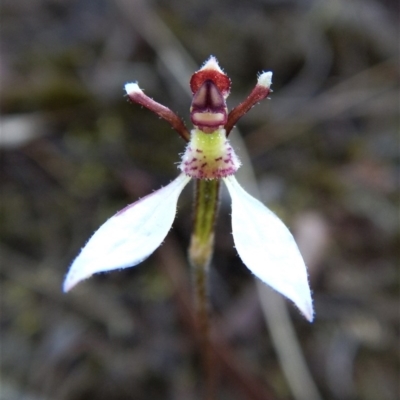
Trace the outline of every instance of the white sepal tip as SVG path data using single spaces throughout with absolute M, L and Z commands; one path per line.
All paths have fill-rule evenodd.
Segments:
M 261 74 L 260 75 L 258 78 L 258 84 L 265 87 L 270 88 L 270 87 L 272 83 L 272 76 L 273 74 L 270 70 L 269 72 L 265 72 Z
M 129 83 L 125 84 L 125 90 L 128 95 L 136 93 L 143 93 L 143 92 L 138 85 L 139 84 L 135 82 L 133 83 Z
M 200 70 L 204 70 L 208 69 L 215 70 L 221 73 L 223 73 L 222 69 L 221 69 L 217 60 L 216 57 L 212 56 L 210 56 L 208 60 L 204 63 Z

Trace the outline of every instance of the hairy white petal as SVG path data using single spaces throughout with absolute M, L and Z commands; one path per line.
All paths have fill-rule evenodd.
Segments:
M 181 173 L 176 179 L 166 186 L 124 208 L 104 223 L 93 235 L 72 264 L 63 284 L 64 291 L 68 291 L 80 281 L 89 277 L 95 273 L 134 266 L 146 259 L 162 242 L 170 229 L 175 217 L 178 197 L 190 178 Z
M 232 222 L 233 236 L 236 248 L 243 262 L 257 277 L 277 291 L 293 301 L 309 321 L 313 321 L 313 311 L 311 295 L 308 283 L 306 267 L 292 235 L 283 223 L 276 215 L 260 202 L 248 194 L 239 184 L 234 177 L 230 176 L 224 179 L 232 199 Z

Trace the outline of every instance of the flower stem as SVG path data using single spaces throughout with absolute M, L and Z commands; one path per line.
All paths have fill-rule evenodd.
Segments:
M 189 249 L 189 259 L 192 269 L 196 300 L 198 322 L 200 331 L 202 347 L 202 356 L 206 377 L 206 382 L 207 398 L 211 400 L 214 383 L 214 376 L 211 349 L 209 340 L 210 328 L 208 305 L 208 272 L 210 260 L 213 252 L 214 240 L 214 230 L 219 198 L 219 179 L 211 180 L 196 180 L 196 197 L 194 221 L 194 226 Z

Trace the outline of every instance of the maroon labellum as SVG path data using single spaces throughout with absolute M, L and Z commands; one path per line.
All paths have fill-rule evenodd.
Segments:
M 206 80 L 200 87 L 193 97 L 190 112 L 191 110 L 191 120 L 194 126 L 206 133 L 210 133 L 224 126 L 227 121 L 227 108 L 225 100 L 221 92 L 212 80 Z

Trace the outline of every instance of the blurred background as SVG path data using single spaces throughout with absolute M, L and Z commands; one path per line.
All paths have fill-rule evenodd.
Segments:
M 399 81 L 398 48 L 399 6 L 396 0 L 251 0 L 185 1 L 95 0 L 3 0 L 1 4 L 1 214 L 0 218 L 1 286 L 1 400 L 202 399 L 203 379 L 193 316 L 190 272 L 185 259 L 191 228 L 192 191 L 189 185 L 180 198 L 177 219 L 163 246 L 138 267 L 95 276 L 64 295 L 60 287 L 69 265 L 94 230 L 119 209 L 171 181 L 177 174 L 177 164 L 186 145 L 167 123 L 142 107 L 128 103 L 122 85 L 136 80 L 148 95 L 177 112 L 190 125 L 188 79 L 212 53 L 233 82 L 228 107 L 237 105 L 250 92 L 260 71 L 273 70 L 273 94 L 241 119 L 231 139 L 245 162 L 238 179 L 249 188 L 255 175 L 260 198 L 284 220 L 294 233 L 308 265 L 316 312 L 315 323 L 309 324 L 290 303 L 256 283 L 236 254 L 231 235 L 229 197 L 223 191 L 218 221 L 215 253 L 210 274 L 217 399 L 374 400 L 399 400 L 399 230 L 398 207 L 399 146 Z

